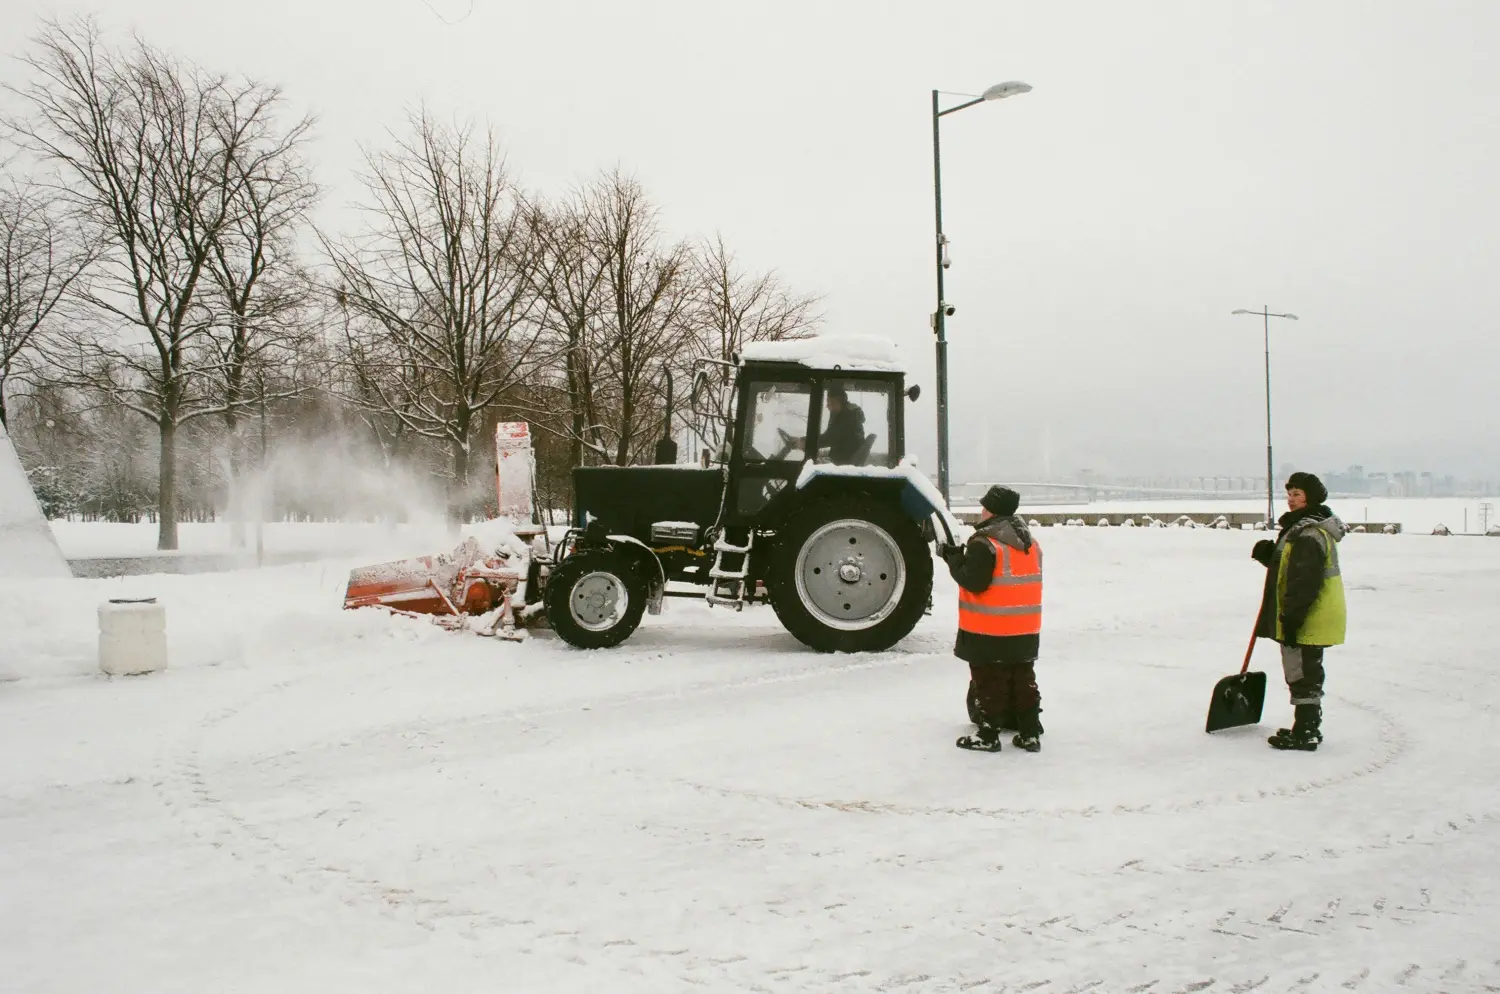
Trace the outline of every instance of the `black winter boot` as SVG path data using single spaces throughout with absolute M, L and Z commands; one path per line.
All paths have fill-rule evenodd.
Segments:
M 1321 704 L 1296 704 L 1294 723 L 1292 729 L 1280 729 L 1267 740 L 1273 748 L 1281 750 L 1315 751 L 1323 740 L 1321 729 Z
M 1032 753 L 1039 752 L 1041 748 L 1040 737 L 1042 731 L 1037 708 L 1032 710 L 1020 713 L 1018 717 L 1018 733 L 1014 736 L 1012 741 L 1014 746 Z
M 960 736 L 955 743 L 957 747 L 975 751 L 998 752 L 1002 749 L 998 729 L 985 725 L 980 725 L 977 730 L 977 734 Z

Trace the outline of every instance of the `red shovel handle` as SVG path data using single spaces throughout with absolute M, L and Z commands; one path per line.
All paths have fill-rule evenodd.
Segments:
M 1245 674 L 1248 670 L 1257 639 L 1256 633 L 1253 629 L 1240 674 Z

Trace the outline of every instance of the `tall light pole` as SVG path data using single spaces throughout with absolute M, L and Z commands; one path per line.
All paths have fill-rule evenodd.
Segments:
M 991 86 L 980 95 L 950 108 L 940 109 L 940 91 L 932 90 L 932 125 L 934 168 L 936 279 L 936 309 L 931 319 L 936 341 L 938 458 L 939 489 L 946 504 L 950 497 L 946 318 L 954 309 L 945 302 L 944 272 L 950 264 L 947 249 L 947 240 L 943 232 L 941 189 L 940 121 L 942 117 L 978 104 L 1028 92 L 1033 88 L 1028 83 L 1011 81 Z
M 1263 326 L 1265 362 L 1266 416 L 1267 503 L 1267 511 L 1266 526 L 1268 530 L 1275 519 L 1274 506 L 1274 476 L 1272 455 L 1271 402 L 1269 352 L 1269 318 L 1274 317 L 1296 321 L 1296 314 L 1270 312 L 1267 306 L 1261 310 L 1235 309 L 1231 315 L 1255 315 L 1263 317 Z

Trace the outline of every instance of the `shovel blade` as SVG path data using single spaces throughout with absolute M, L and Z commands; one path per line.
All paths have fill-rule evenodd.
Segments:
M 1222 729 L 1259 723 L 1261 719 L 1267 683 L 1266 673 L 1261 672 L 1248 672 L 1222 678 L 1215 686 L 1206 722 L 1206 732 L 1210 733 Z

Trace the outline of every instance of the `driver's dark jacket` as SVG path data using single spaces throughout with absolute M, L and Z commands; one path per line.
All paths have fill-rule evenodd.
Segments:
M 847 403 L 837 413 L 832 413 L 820 439 L 820 446 L 829 448 L 829 460 L 836 464 L 850 464 L 865 441 L 865 416 L 858 405 Z

